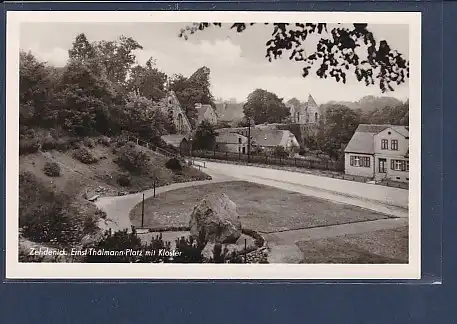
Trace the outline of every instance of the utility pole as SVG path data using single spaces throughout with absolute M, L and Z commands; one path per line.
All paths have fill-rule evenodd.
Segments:
M 142 202 L 142 214 L 141 223 L 141 227 L 144 228 L 144 194 L 143 192 L 142 199 L 143 197 Z
M 154 177 L 153 186 L 153 196 L 155 199 L 156 195 L 156 179 L 158 178 Z M 143 195 L 144 197 L 144 194 Z
M 251 121 L 250 117 L 247 117 L 248 123 L 248 154 L 247 163 L 250 163 L 250 155 L 251 139 Z

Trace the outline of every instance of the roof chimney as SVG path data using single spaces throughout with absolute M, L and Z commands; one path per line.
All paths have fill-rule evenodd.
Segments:
M 203 106 L 202 105 L 201 103 L 195 103 L 195 108 L 199 109 Z

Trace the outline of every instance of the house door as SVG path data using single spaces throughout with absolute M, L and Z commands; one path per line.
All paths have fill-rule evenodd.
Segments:
M 382 158 L 380 158 L 379 160 L 378 158 L 379 168 L 378 172 L 381 173 L 386 173 L 387 169 L 386 166 L 387 162 L 386 159 Z

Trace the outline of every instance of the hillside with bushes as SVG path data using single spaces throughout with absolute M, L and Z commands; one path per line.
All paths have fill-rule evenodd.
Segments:
M 92 202 L 99 197 L 132 193 L 172 183 L 211 179 L 207 175 L 177 159 L 180 168 L 171 167 L 177 163 L 168 161 L 175 155 L 174 149 L 161 140 L 161 136 L 175 132 L 173 122 L 160 106 L 160 102 L 166 95 L 165 83 L 167 76 L 155 67 L 152 57 L 143 65 L 137 64 L 134 52 L 143 47 L 131 37 L 120 36 L 117 40 L 89 42 L 84 34 L 79 34 L 69 50 L 69 59 L 64 67 L 56 67 L 40 61 L 30 52 L 20 52 L 19 130 L 19 192 L 20 208 L 19 212 L 20 244 L 36 244 L 58 248 L 91 243 L 102 235 L 99 223 L 105 216 Z M 181 103 L 189 116 L 193 116 L 194 97 L 184 98 L 179 91 L 191 91 L 198 93 L 210 87 L 190 79 L 183 83 L 187 88 L 176 90 L 177 95 L 189 101 Z M 209 78 L 209 70 L 205 70 L 198 80 Z M 137 143 L 149 143 L 146 148 Z M 27 260 L 26 256 L 21 255 L 22 261 Z M 188 79 L 181 75 L 181 81 Z M 213 100 L 208 92 L 208 100 Z M 127 141 L 135 138 L 135 142 Z

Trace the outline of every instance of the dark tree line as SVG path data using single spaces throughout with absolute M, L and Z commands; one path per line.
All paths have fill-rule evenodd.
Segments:
M 37 60 L 33 53 L 20 51 L 20 118 L 21 134 L 25 134 L 28 129 L 41 128 L 60 129 L 75 136 L 85 136 L 98 134 L 115 135 L 127 131 L 141 138 L 152 140 L 163 134 L 174 132 L 173 126 L 169 118 L 160 108 L 160 101 L 166 96 L 167 90 L 168 76 L 156 67 L 154 59 L 150 58 L 143 66 L 136 63 L 135 51 L 144 48 L 131 37 L 120 36 L 117 40 L 89 42 L 84 34 L 78 34 L 69 50 L 69 60 L 64 67 L 58 68 Z M 210 89 L 209 77 L 210 73 L 208 68 L 202 67 L 189 77 L 174 76 L 169 84 L 171 89 L 175 91 L 190 121 L 194 122 L 196 116 L 195 103 L 213 104 L 213 98 Z

